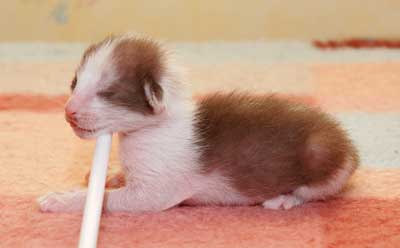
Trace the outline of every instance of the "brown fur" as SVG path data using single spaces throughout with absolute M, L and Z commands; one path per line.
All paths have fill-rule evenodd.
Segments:
M 144 90 L 145 84 L 149 84 L 151 90 L 157 99 L 161 100 L 163 95 L 162 89 L 160 85 L 160 81 L 164 70 L 164 54 L 158 44 L 150 40 L 140 38 L 136 39 L 127 39 L 123 40 L 117 44 L 113 52 L 113 61 L 116 65 L 117 75 L 119 75 L 118 80 L 112 83 L 110 87 L 99 93 L 105 99 L 115 105 L 126 107 L 134 111 L 140 112 L 144 114 L 151 114 L 153 109 L 145 95 Z
M 336 171 L 344 165 L 346 159 L 351 158 L 358 164 L 357 153 L 346 134 L 332 118 L 317 110 L 273 96 L 252 96 L 248 94 L 230 93 L 232 94 L 215 94 L 204 98 L 199 102 L 198 107 L 196 128 L 199 135 L 199 143 L 203 148 L 201 159 L 204 163 L 202 169 L 202 173 L 209 173 L 216 170 L 231 179 L 232 186 L 245 195 L 263 200 L 282 194 L 290 192 L 302 185 L 309 185 L 322 183 L 332 177 Z

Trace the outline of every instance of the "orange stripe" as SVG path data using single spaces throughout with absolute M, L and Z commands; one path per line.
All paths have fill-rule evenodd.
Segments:
M 57 95 L 53 96 L 43 95 L 18 94 L 17 94 L 2 94 L 0 97 L 0 111 L 6 111 L 15 110 L 24 111 L 43 112 L 62 111 L 65 103 L 68 98 L 68 95 Z
M 68 98 L 68 95 L 52 95 L 22 94 L 0 94 L 0 111 L 20 111 L 43 112 L 48 112 L 63 111 L 64 105 Z M 317 105 L 316 101 L 313 97 L 305 95 L 279 94 L 278 93 L 278 97 L 286 98 L 291 100 L 313 106 Z M 204 95 L 196 95 L 193 99 L 199 99 Z
M 320 104 L 325 108 L 334 111 L 352 111 L 375 112 L 397 112 L 400 108 L 400 73 L 399 75 L 400 66 L 400 62 L 388 62 L 386 63 L 331 64 L 322 64 L 312 65 L 310 68 L 312 71 L 315 84 L 313 91 Z

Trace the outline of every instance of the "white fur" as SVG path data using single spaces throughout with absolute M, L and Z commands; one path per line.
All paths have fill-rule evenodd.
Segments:
M 178 204 L 189 197 L 194 194 L 195 188 L 193 180 L 194 169 L 197 167 L 198 154 L 193 143 L 194 137 L 194 133 L 191 113 L 193 113 L 192 106 L 188 103 L 185 109 L 177 103 L 178 108 L 170 106 L 164 120 L 157 124 L 157 128 L 151 127 L 146 127 L 131 133 L 124 134 L 120 134 L 120 153 L 121 163 L 126 176 L 127 182 L 126 188 L 117 190 L 118 196 L 113 196 L 114 191 L 109 193 L 108 198 L 107 208 L 111 210 L 144 211 L 166 209 Z M 122 202 L 119 195 L 127 193 Z
M 256 201 L 245 196 L 233 188 L 227 177 L 222 176 L 219 172 L 214 172 L 207 175 L 196 175 L 196 186 L 195 184 L 196 193 L 188 199 L 184 201 L 184 204 L 189 205 L 249 205 L 257 203 Z
M 262 205 L 265 208 L 277 210 L 279 209 L 283 209 L 287 210 L 295 206 L 302 204 L 304 201 L 304 200 L 294 195 L 290 194 L 285 194 L 287 195 L 280 195 L 274 198 L 264 201 Z
M 86 191 L 77 190 L 76 191 L 60 192 L 51 192 L 37 199 L 39 203 L 41 211 L 46 212 L 74 212 L 83 210 L 86 197 Z
M 115 70 L 111 57 L 114 49 L 118 42 L 114 41 L 112 42 L 110 41 L 105 43 L 95 52 L 90 55 L 82 66 L 77 72 L 77 78 L 78 82 L 75 90 L 79 92 L 84 90 L 85 91 L 94 91 L 93 87 L 94 88 L 104 87 L 104 82 L 110 82 L 116 77 Z

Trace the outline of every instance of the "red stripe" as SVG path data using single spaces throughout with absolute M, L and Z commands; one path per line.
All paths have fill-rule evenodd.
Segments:
M 314 46 L 320 49 L 328 49 L 349 48 L 359 49 L 364 48 L 378 48 L 399 49 L 400 47 L 400 40 L 389 40 L 361 39 L 349 39 L 347 40 L 331 40 L 323 41 L 317 40 L 313 42 Z

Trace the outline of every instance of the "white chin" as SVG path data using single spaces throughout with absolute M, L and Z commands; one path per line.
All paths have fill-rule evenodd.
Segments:
M 74 132 L 79 138 L 84 139 L 93 139 L 97 137 L 101 134 L 105 133 L 105 130 L 88 131 L 81 130 L 75 129 L 73 129 Z
M 74 130 L 74 132 L 79 138 L 86 139 L 91 139 L 96 138 L 97 134 L 97 132 L 90 132 L 84 131 Z

